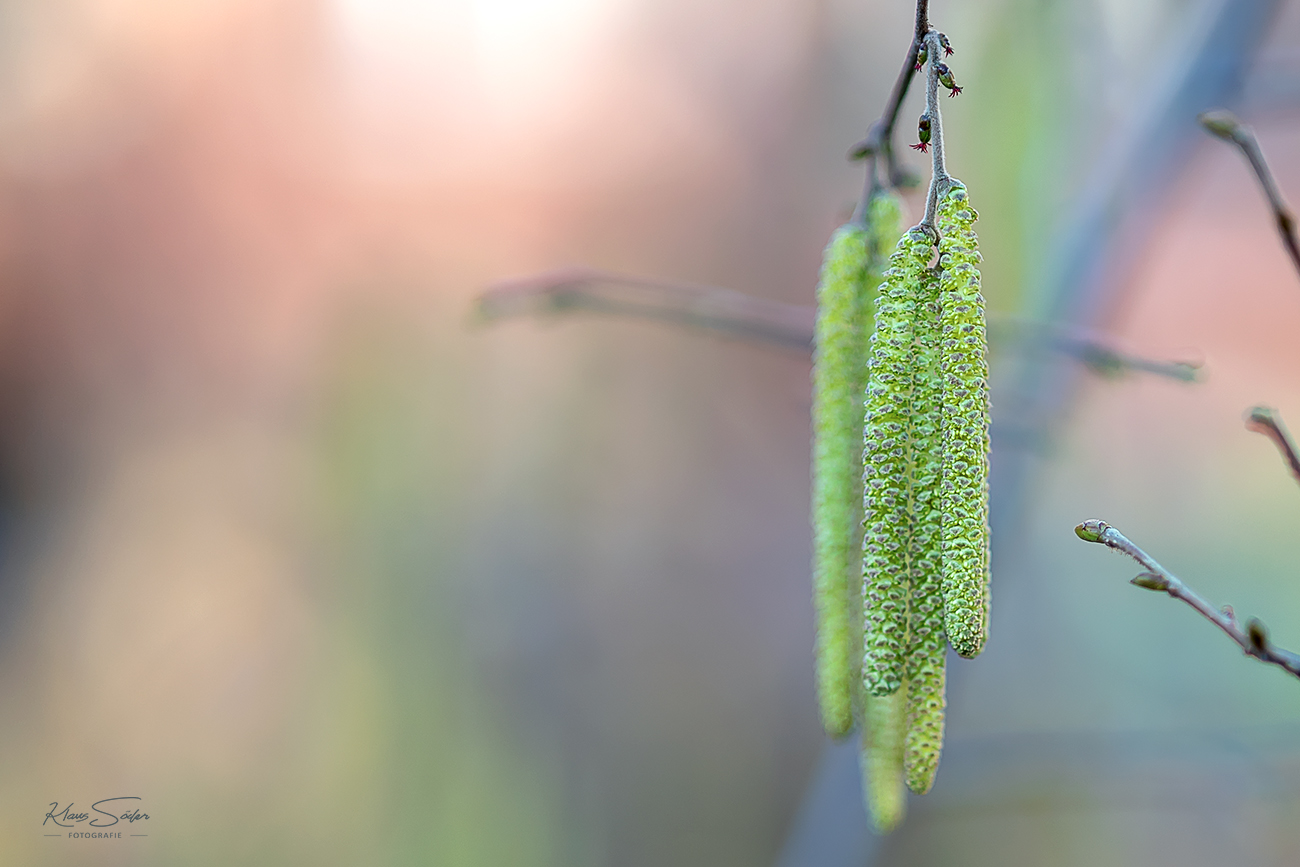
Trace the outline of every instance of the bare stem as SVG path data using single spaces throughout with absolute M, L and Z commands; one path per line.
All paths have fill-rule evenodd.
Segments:
M 1247 415 L 1246 426 L 1251 431 L 1263 434 L 1271 439 L 1287 463 L 1293 476 L 1300 482 L 1300 460 L 1294 443 L 1275 410 L 1267 407 L 1258 406 L 1251 409 Z
M 1218 109 L 1201 114 L 1198 119 L 1209 132 L 1236 145 L 1246 157 L 1252 167 L 1271 208 L 1280 236 L 1296 270 L 1300 274 L 1300 242 L 1297 238 L 1295 217 L 1282 195 L 1271 170 L 1252 129 L 1226 110 Z
M 931 127 L 932 177 L 927 196 L 925 213 L 920 226 L 937 238 L 935 223 L 938 200 L 947 190 L 952 180 L 946 170 L 941 114 L 938 97 L 939 79 L 939 58 L 945 56 L 939 33 L 931 29 L 924 37 L 929 58 L 926 93 L 926 111 L 929 116 Z
M 850 159 L 868 158 L 863 194 L 853 218 L 859 221 L 865 218 L 870 199 L 881 187 L 877 175 L 877 157 L 882 156 L 887 186 L 898 187 L 904 179 L 896 160 L 893 145 L 893 134 L 898 115 L 914 74 L 919 51 L 929 27 L 928 18 L 928 0 L 917 0 L 914 35 L 904 62 L 882 114 L 869 128 L 867 136 L 850 150 Z
M 1205 599 L 1185 584 L 1124 535 L 1102 520 L 1088 520 L 1078 525 L 1074 530 L 1082 540 L 1103 544 L 1130 557 L 1147 570 L 1130 581 L 1146 589 L 1163 591 L 1189 605 L 1227 634 L 1248 655 L 1270 664 L 1276 665 L 1300 679 L 1300 656 L 1271 644 L 1264 626 L 1258 619 L 1252 618 L 1243 630 L 1231 608 L 1216 609 Z

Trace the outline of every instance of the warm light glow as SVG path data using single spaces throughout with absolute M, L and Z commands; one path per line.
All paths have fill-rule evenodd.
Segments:
M 503 86 L 516 91 L 517 97 L 536 98 L 540 91 L 562 86 L 597 46 L 626 0 L 336 0 L 344 38 L 359 54 L 368 55 L 367 61 L 438 76 L 449 73 L 448 61 L 453 58 L 462 65 L 456 78 L 464 82 L 466 71 L 499 102 Z

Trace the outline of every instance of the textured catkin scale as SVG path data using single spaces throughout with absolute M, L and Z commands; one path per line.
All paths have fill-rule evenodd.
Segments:
M 879 833 L 888 833 L 901 822 L 906 813 L 906 787 L 904 778 L 903 753 L 905 732 L 907 723 L 906 690 L 901 689 L 892 695 L 866 698 L 860 766 L 863 777 L 862 785 L 867 811 L 874 829 Z
M 890 259 L 876 304 L 875 331 L 872 337 L 864 435 L 863 468 L 864 492 L 863 593 L 864 632 L 863 687 L 869 695 L 882 696 L 895 692 L 902 684 L 908 640 L 908 606 L 910 587 L 907 560 L 912 521 L 910 481 L 913 369 L 913 323 L 917 291 L 933 248 L 927 234 L 913 229 L 900 239 Z
M 814 595 L 817 620 L 817 681 L 823 725 L 830 735 L 843 735 L 853 727 L 852 696 L 856 669 L 851 591 L 858 550 L 856 530 L 861 497 L 857 442 L 864 418 L 860 400 L 864 379 L 865 331 L 870 236 L 863 227 L 851 224 L 838 228 L 826 248 L 817 293 L 812 412 L 814 430 L 812 520 L 814 535 Z
M 946 632 L 953 649 L 965 658 L 979 654 L 986 640 L 989 608 L 988 461 L 989 449 L 989 411 L 984 300 L 980 292 L 979 254 L 973 225 L 977 215 L 969 204 L 966 188 L 956 181 L 941 199 L 936 217 L 940 240 L 943 401 L 942 441 L 943 445 L 942 524 L 943 590 Z
M 913 527 L 909 550 L 911 585 L 909 644 L 906 666 L 907 682 L 907 733 L 904 753 L 907 785 L 913 791 L 924 795 L 932 786 L 943 741 L 946 641 L 942 587 L 941 550 L 942 511 L 941 506 L 942 454 L 941 434 L 943 390 L 939 361 L 941 338 L 939 304 L 940 279 L 937 271 L 925 271 L 916 300 L 914 326 L 912 489 Z

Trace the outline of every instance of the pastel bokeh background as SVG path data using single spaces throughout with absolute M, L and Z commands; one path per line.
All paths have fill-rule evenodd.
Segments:
M 852 209 L 862 172 L 843 157 L 880 109 L 908 45 L 912 4 L 829 0 L 650 2 L 643 0 L 59 0 L 0 3 L 0 812 L 0 863 L 29 865 L 767 865 L 779 858 L 824 750 L 813 697 L 808 514 L 809 361 L 806 355 L 645 321 L 581 315 L 486 325 L 472 317 L 475 296 L 494 281 L 573 264 L 742 290 L 762 298 L 810 304 L 823 242 Z M 1295 864 L 1300 854 L 1300 684 L 1246 658 L 1190 610 L 1125 583 L 1136 570 L 1070 532 L 1084 517 L 1110 520 L 1213 600 L 1264 618 L 1279 644 L 1300 648 L 1300 586 L 1294 579 L 1300 492 L 1268 441 L 1243 430 L 1243 411 L 1264 402 L 1300 428 L 1300 288 L 1241 155 L 1207 136 L 1133 222 L 1139 253 L 1117 272 L 1097 336 L 1136 355 L 1204 361 L 1203 382 L 1093 377 L 1076 365 L 1062 416 L 1025 419 L 1014 394 L 999 395 L 994 422 L 1031 456 L 1020 507 L 999 541 L 992 642 L 952 680 L 948 751 L 935 789 L 872 857 L 886 865 Z M 1105 142 L 1125 126 L 1205 5 L 1190 0 L 934 2 L 932 20 L 952 38 L 962 97 L 944 103 L 950 163 L 980 209 L 990 307 L 1002 318 L 1043 315 L 1042 271 L 1054 235 Z M 1254 125 L 1285 190 L 1300 200 L 1300 7 L 1283 2 L 1232 108 Z M 42 836 L 48 804 L 142 796 L 149 837 L 95 842 Z M 920 101 L 914 92 L 899 124 L 906 142 Z

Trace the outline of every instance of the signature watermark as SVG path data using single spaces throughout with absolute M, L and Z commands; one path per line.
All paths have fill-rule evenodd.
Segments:
M 51 802 L 41 826 L 47 831 L 43 836 L 52 837 L 106 839 L 121 839 L 125 837 L 146 837 L 145 826 L 136 824 L 149 820 L 151 816 L 143 810 L 142 798 L 134 796 L 121 796 L 100 800 L 92 804 L 88 811 L 76 808 L 75 801 L 61 806 L 60 802 Z M 56 831 L 56 829 L 74 829 L 67 831 Z

